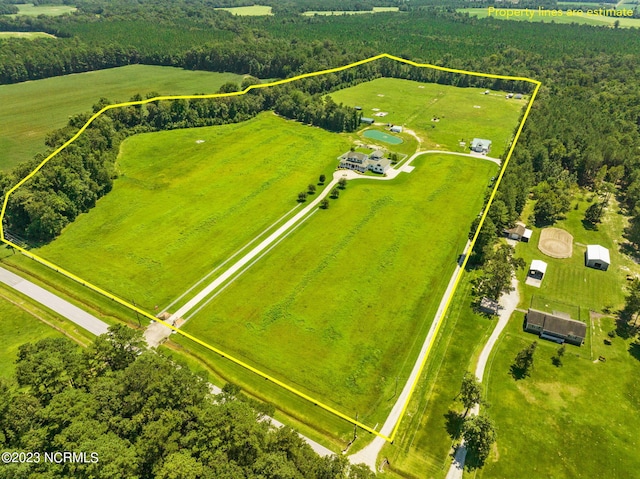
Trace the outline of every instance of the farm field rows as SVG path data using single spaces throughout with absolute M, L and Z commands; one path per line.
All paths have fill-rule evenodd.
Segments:
M 506 99 L 503 92 L 494 92 L 487 95 L 481 94 L 486 90 L 477 88 L 462 88 L 390 78 L 381 78 L 332 93 L 331 96 L 336 103 L 362 107 L 363 116 L 374 118 L 378 122 L 405 125 L 424 138 L 423 148 L 469 152 L 468 147 L 473 137 L 492 139 L 493 145 L 489 156 L 498 158 L 504 153 L 506 144 L 511 138 L 520 113 L 527 101 L 526 97 L 520 100 Z M 375 117 L 374 107 L 389 114 L 383 117 Z M 460 147 L 459 143 L 462 138 L 468 143 L 466 148 Z M 439 121 L 431 121 L 437 117 Z
M 6 170 L 17 164 L 31 159 L 35 154 L 45 152 L 44 137 L 54 129 L 64 127 L 70 116 L 86 112 L 103 97 L 113 102 L 128 100 L 132 95 L 153 92 L 164 94 L 191 94 L 201 92 L 215 92 L 225 83 L 231 81 L 239 83 L 243 76 L 229 73 L 215 73 L 200 71 L 188 71 L 176 68 L 144 65 L 129 66 L 7 85 L 0 85 L 0 134 L 0 170 Z

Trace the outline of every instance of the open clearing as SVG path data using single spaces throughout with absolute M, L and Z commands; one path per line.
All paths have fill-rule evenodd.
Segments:
M 35 253 L 124 298 L 130 299 L 152 312 L 155 305 L 164 306 L 296 205 L 296 194 L 317 180 L 319 174 L 333 171 L 337 156 L 348 149 L 349 143 L 342 137 L 319 129 L 280 119 L 271 113 L 263 113 L 256 118 L 239 124 L 144 134 L 129 138 L 123 143 L 118 163 L 121 176 L 115 181 L 113 191 L 99 201 L 97 206 L 70 225 L 58 239 Z M 78 251 L 82 251 L 82 261 L 78 261 Z
M 503 16 L 491 15 L 491 18 L 496 18 L 501 20 L 532 21 L 549 23 L 568 24 L 574 23 L 598 26 L 613 26 L 616 21 L 619 21 L 619 26 L 628 28 L 633 27 L 640 27 L 640 19 L 636 18 L 622 17 L 616 17 L 600 15 L 587 15 L 587 9 L 583 8 L 584 12 L 582 15 L 568 15 L 566 11 L 563 11 L 561 16 L 539 15 L 537 9 L 528 9 L 534 12 L 533 18 L 525 16 L 525 9 L 508 9 L 517 12 L 521 12 L 521 16 L 515 16 L 509 17 Z M 465 12 L 472 16 L 480 18 L 485 18 L 489 16 L 487 8 L 466 8 L 464 9 L 457 9 L 458 12 Z M 596 10 L 601 7 L 594 3 L 591 8 Z
M 388 113 L 386 117 L 376 120 L 385 123 L 407 126 L 423 137 L 422 147 L 426 149 L 445 149 L 451 151 L 467 152 L 471 141 L 475 137 L 488 139 L 493 141 L 490 156 L 499 158 L 512 136 L 522 109 L 528 100 L 527 96 L 520 100 L 506 99 L 504 93 L 498 91 L 488 95 L 482 94 L 486 89 L 472 88 L 463 88 L 391 78 L 381 78 L 332 93 L 331 97 L 338 103 L 362 107 L 363 116 L 372 116 L 375 108 Z M 460 139 L 465 139 L 467 145 L 466 149 L 459 146 Z
M 321 16 L 342 15 L 365 14 L 370 13 L 399 12 L 399 7 L 373 7 L 372 10 L 346 10 L 340 11 L 335 10 L 333 11 L 305 11 L 302 15 L 306 16 L 323 15 Z
M 113 102 L 118 100 L 124 101 L 139 93 L 145 95 L 149 92 L 156 92 L 162 94 L 191 94 L 204 91 L 216 91 L 225 83 L 231 81 L 240 83 L 242 76 L 228 73 L 213 73 L 201 71 L 188 71 L 177 68 L 141 65 L 133 65 L 123 67 L 0 86 L 0 170 L 6 170 L 45 151 L 44 138 L 50 131 L 66 126 L 69 116 L 87 112 L 102 96 Z
M 420 156 L 414 163 L 415 170 L 388 182 L 358 179 L 351 182 L 327 211 L 318 211 L 188 321 L 184 330 L 370 426 L 382 423 L 393 402 L 398 381 L 401 385 L 410 371 L 467 237 L 468 229 L 480 209 L 490 178 L 498 172 L 497 164 L 485 160 L 437 153 Z M 92 211 L 79 217 L 58 239 L 34 253 L 149 311 L 160 309 L 296 207 L 296 194 L 334 170 L 337 156 L 350 148 L 358 133 L 337 134 L 285 120 L 267 112 L 248 122 L 214 127 L 143 134 L 125 140 L 117 163 L 121 174 L 111 191 Z M 393 79 L 379 79 L 366 91 L 359 85 L 338 93 L 360 94 L 353 104 L 391 103 L 383 108 L 421 136 L 424 146 L 459 151 L 460 134 L 491 138 L 495 144 L 508 143 L 526 100 L 508 101 L 501 92 L 483 96 L 480 89 L 465 89 Z M 289 392 L 265 393 L 252 376 L 250 387 L 265 399 L 298 411 L 301 398 L 279 400 Z M 241 374 L 226 369 L 219 374 L 246 387 Z M 416 147 L 418 140 L 403 132 L 403 148 Z M 216 354 L 200 349 L 197 354 L 213 365 Z M 313 408 L 303 404 L 301 421 L 307 421 Z M 427 110 L 438 102 L 446 112 Z M 411 109 L 407 112 L 397 110 L 398 102 Z M 438 115 L 438 128 L 433 126 L 432 115 Z M 28 261 L 14 260 L 25 268 Z
M 6 38 L 23 38 L 27 39 L 44 38 L 56 38 L 55 36 L 48 33 L 42 32 L 0 32 L 0 40 Z
M 42 5 L 34 6 L 34 4 L 16 4 L 19 10 L 17 15 L 36 16 L 42 15 L 51 16 L 57 16 L 73 12 L 77 10 L 75 7 L 64 5 Z
M 553 366 L 551 360 L 559 345 L 546 341 L 538 341 L 534 368 L 531 377 L 516 382 L 509 374 L 509 368 L 518 352 L 531 343 L 537 337 L 521 331 L 523 314 L 516 313 L 507 328 L 505 336 L 497 346 L 488 380 L 488 400 L 491 405 L 489 413 L 495 421 L 498 432 L 497 448 L 498 462 L 493 454 L 476 477 L 487 478 L 520 477 L 525 463 L 528 477 L 537 478 L 560 477 L 633 477 L 640 468 L 640 456 L 637 452 L 640 445 L 636 431 L 640 428 L 640 417 L 637 413 L 640 403 L 640 361 L 629 352 L 631 341 L 613 337 L 611 347 L 603 344 L 608 332 L 615 329 L 614 320 L 606 318 L 594 320 L 593 337 L 593 357 L 604 356 L 607 362 L 593 361 L 584 347 L 567 346 L 562 368 Z
M 4 287 L 0 287 L 0 324 L 2 328 L 2 346 L 0 349 L 0 379 L 11 377 L 15 370 L 15 361 L 17 357 L 18 349 L 21 345 L 29 342 L 33 342 L 50 337 L 62 337 L 63 335 L 46 324 L 40 321 L 26 311 L 8 301 Z M 13 299 L 15 302 L 20 300 Z
M 216 10 L 224 10 L 229 12 L 234 15 L 243 16 L 259 16 L 272 15 L 272 7 L 270 6 L 252 5 L 254 6 L 232 7 L 224 7 L 216 8 Z
M 360 419 L 371 425 L 382 421 L 391 405 L 396 376 L 408 375 L 467 237 L 468 228 L 482 204 L 482 193 L 498 167 L 493 163 L 479 159 L 434 154 L 422 156 L 413 163 L 416 169 L 389 182 L 354 180 L 326 212 L 321 210 L 184 325 L 186 331 L 265 370 L 270 374 L 328 401 L 344 412 L 358 412 Z M 448 222 L 440 221 L 444 210 L 448 216 Z

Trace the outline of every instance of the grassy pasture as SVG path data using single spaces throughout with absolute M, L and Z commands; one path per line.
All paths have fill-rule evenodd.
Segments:
M 362 107 L 363 116 L 373 116 L 375 107 L 389 114 L 384 117 L 373 117 L 379 122 L 401 125 L 413 130 L 423 139 L 423 148 L 440 149 L 452 151 L 470 151 L 459 146 L 460 139 L 465 139 L 468 148 L 473 137 L 485 138 L 493 141 L 490 156 L 499 157 L 504 152 L 505 146 L 512 136 L 521 111 L 527 100 L 506 99 L 503 93 L 482 94 L 485 89 L 471 88 L 462 88 L 390 78 L 381 78 L 330 94 L 337 103 Z M 439 117 L 438 123 L 431 120 L 435 117 Z
M 616 17 L 600 15 L 587 15 L 587 9 L 583 9 L 583 14 L 568 15 L 564 10 L 560 16 L 552 16 L 548 14 L 539 15 L 537 9 L 529 9 L 534 12 L 534 17 L 525 16 L 525 9 L 508 9 L 516 12 L 520 12 L 520 16 L 513 16 L 509 17 L 492 14 L 491 17 L 503 20 L 528 21 L 544 22 L 548 23 L 553 22 L 560 24 L 569 24 L 574 23 L 598 26 L 613 26 L 617 19 L 620 27 L 640 27 L 640 19 L 625 17 Z M 487 8 L 463 8 L 456 11 L 469 13 L 470 16 L 475 16 L 479 18 L 485 18 L 489 16 Z M 598 10 L 600 6 L 595 4 L 589 9 Z
M 606 362 L 575 356 L 576 347 L 568 345 L 562 367 L 553 366 L 551 360 L 559 345 L 539 339 L 532 376 L 516 382 L 509 374 L 509 368 L 518 352 L 534 340 L 535 336 L 522 331 L 523 313 L 515 313 L 493 356 L 488 377 L 488 399 L 491 405 L 488 413 L 495 421 L 498 434 L 497 447 L 485 466 L 475 477 L 486 479 L 521 476 L 524 467 L 528 478 L 634 477 L 640 467 L 640 457 L 637 453 L 640 442 L 636 433 L 640 425 L 640 417 L 637 413 L 640 403 L 640 391 L 637 386 L 640 379 L 640 362 L 629 353 L 631 341 L 616 337 L 611 346 L 604 345 L 604 339 L 608 339 L 607 332 L 615 328 L 613 320 L 608 318 L 593 319 L 593 357 L 605 356 Z
M 96 207 L 70 225 L 57 240 L 38 250 L 37 254 L 122 297 L 133 300 L 152 311 L 155 305 L 164 306 L 238 249 L 296 205 L 297 193 L 316 181 L 320 173 L 331 174 L 338 155 L 349 149 L 349 143 L 338 135 L 278 118 L 271 113 L 264 113 L 244 123 L 204 128 L 159 132 L 130 137 L 122 144 L 118 165 L 121 175 L 115 182 L 113 191 L 99 201 Z
M 342 15 L 364 14 L 371 13 L 398 12 L 400 7 L 373 7 L 372 10 L 358 10 L 336 11 L 307 11 L 301 14 L 307 16 L 312 16 L 319 15 L 323 16 Z
M 468 228 L 482 203 L 482 193 L 498 166 L 488 161 L 434 154 L 421 156 L 415 163 L 416 170 L 390 181 L 354 180 L 326 212 L 321 210 L 236 281 L 184 326 L 186 331 L 309 393 L 372 426 L 383 421 L 392 403 L 396 377 L 406 378 L 428 329 L 466 239 Z M 447 222 L 440 221 L 446 210 Z
M 216 8 L 216 10 L 224 10 L 229 12 L 234 15 L 243 16 L 259 16 L 272 15 L 272 7 L 270 6 L 252 5 L 254 6 L 232 7 L 224 7 Z
M 56 38 L 55 36 L 48 33 L 42 32 L 0 32 L 0 39 L 13 38 L 33 39 L 38 38 Z
M 0 325 L 2 329 L 2 346 L 0 350 L 0 379 L 12 377 L 15 370 L 15 362 L 19 346 L 28 342 L 34 342 L 49 337 L 61 337 L 63 334 L 35 317 L 32 313 L 37 308 L 4 285 L 0 285 Z M 43 311 L 38 311 L 39 315 L 46 316 L 46 320 L 56 327 L 63 328 L 62 321 Z
M 214 73 L 199 71 L 188 71 L 177 68 L 141 65 L 132 65 L 123 67 L 0 86 L 0 170 L 6 170 L 17 164 L 32 158 L 35 154 L 45 150 L 44 140 L 47 133 L 66 124 L 69 116 L 87 111 L 103 96 L 112 101 L 125 101 L 137 93 L 145 94 L 153 91 L 163 94 L 191 94 L 201 92 L 212 93 L 218 90 L 220 86 L 229 81 L 240 82 L 243 76 L 229 73 Z
M 45 16 L 58 16 L 76 11 L 77 9 L 74 7 L 66 5 L 40 5 L 36 6 L 33 4 L 16 4 L 19 10 L 19 14 L 13 14 L 8 16 L 22 15 L 31 16 L 47 15 Z
M 528 267 L 533 259 L 540 259 L 548 263 L 547 272 L 540 288 L 524 286 L 521 304 L 525 309 L 530 306 L 531 295 L 541 296 L 549 299 L 573 304 L 587 310 L 602 311 L 606 306 L 618 308 L 623 306 L 625 292 L 622 287 L 625 283 L 625 276 L 630 273 L 640 274 L 640 267 L 621 251 L 621 245 L 615 238 L 621 238 L 627 220 L 617 212 L 619 208 L 615 201 L 611 200 L 602 223 L 597 230 L 588 229 L 582 222 L 586 208 L 592 204 L 587 200 L 590 194 L 577 193 L 574 197 L 573 207 L 567 214 L 565 219 L 558 222 L 553 226 L 569 231 L 574 236 L 573 253 L 571 258 L 561 259 L 550 258 L 539 251 L 537 246 L 541 229 L 528 225 L 534 231 L 530 243 L 518 243 L 516 250 L 518 255 L 526 260 Z M 599 244 L 609 249 L 612 263 L 606 272 L 584 267 L 584 255 L 587 244 Z M 527 271 L 518 271 L 518 279 L 524 283 Z M 532 209 L 533 204 L 529 204 L 523 216 L 525 218 Z

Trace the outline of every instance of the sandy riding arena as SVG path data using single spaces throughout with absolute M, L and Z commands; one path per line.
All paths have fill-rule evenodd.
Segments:
M 546 228 L 541 231 L 538 248 L 544 254 L 553 258 L 567 258 L 571 257 L 573 249 L 573 236 L 566 231 L 558 228 Z

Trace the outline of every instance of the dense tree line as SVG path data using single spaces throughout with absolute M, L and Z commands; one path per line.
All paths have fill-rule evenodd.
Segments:
M 66 338 L 46 339 L 19 347 L 15 379 L 0 382 L 0 445 L 3 451 L 39 451 L 40 463 L 3 464 L 3 478 L 37 477 L 60 478 L 79 477 L 144 479 L 148 478 L 277 479 L 371 478 L 374 474 L 363 466 L 350 466 L 345 456 L 319 457 L 291 428 L 274 428 L 262 413 L 251 407 L 251 403 L 236 399 L 238 388 L 227 388 L 220 396 L 211 396 L 206 379 L 191 373 L 188 369 L 155 352 L 145 350 L 141 333 L 123 326 L 114 326 L 84 351 Z M 44 454 L 60 451 L 86 452 L 86 463 L 62 462 L 58 464 L 44 461 Z

